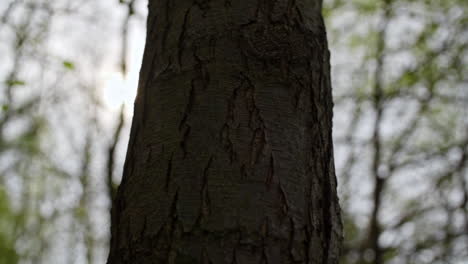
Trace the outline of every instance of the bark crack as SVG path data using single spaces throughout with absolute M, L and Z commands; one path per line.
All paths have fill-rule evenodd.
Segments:
M 172 167 L 173 155 L 174 153 L 172 152 L 168 162 L 166 173 L 165 182 L 165 191 L 168 192 L 169 190 L 171 177 L 172 171 Z
M 190 13 L 191 9 L 191 7 L 186 10 L 181 28 L 181 32 L 179 36 L 178 45 L 178 59 L 179 67 L 181 70 L 182 66 L 182 57 L 184 49 L 185 39 L 185 33 L 186 35 L 188 17 Z
M 211 212 L 211 203 L 209 195 L 208 184 L 208 172 L 210 168 L 213 161 L 213 156 L 210 156 L 210 157 L 203 171 L 202 183 L 201 194 L 201 205 L 200 216 L 203 218 L 209 216 Z

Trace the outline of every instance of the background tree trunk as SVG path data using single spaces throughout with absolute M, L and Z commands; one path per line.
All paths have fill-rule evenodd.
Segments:
M 320 0 L 228 0 L 162 1 L 150 0 L 146 47 L 141 71 L 139 88 L 123 179 L 113 206 L 111 247 L 108 263 L 240 263 L 337 263 L 341 238 L 341 226 L 336 189 L 331 131 L 332 125 L 332 103 L 329 58 Z

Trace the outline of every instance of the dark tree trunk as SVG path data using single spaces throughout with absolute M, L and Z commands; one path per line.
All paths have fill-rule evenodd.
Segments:
M 337 263 L 341 238 L 341 226 L 336 189 L 331 131 L 332 125 L 332 101 L 329 56 L 319 0 L 200 0 L 192 1 L 150 0 L 147 39 L 123 179 L 113 206 L 111 247 L 108 264 L 173 263 L 239 264 L 260 263 Z

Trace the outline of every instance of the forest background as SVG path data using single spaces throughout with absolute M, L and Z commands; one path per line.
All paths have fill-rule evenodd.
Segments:
M 345 232 L 342 263 L 415 263 L 467 263 L 468 257 L 468 1 L 462 0 L 324 0 L 324 12 L 332 56 L 332 73 L 334 101 L 334 133 L 335 157 Z M 146 0 L 1 0 L 0 8 L 0 264 L 33 263 L 104 263 L 108 252 L 110 198 L 118 185 L 122 172 L 142 54 L 145 40 Z

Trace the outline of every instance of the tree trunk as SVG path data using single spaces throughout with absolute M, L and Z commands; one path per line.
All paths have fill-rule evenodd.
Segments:
M 233 263 L 243 264 L 256 263 L 337 263 L 341 238 L 341 227 L 334 169 L 332 138 L 332 101 L 329 58 L 320 0 L 198 0 L 192 1 L 150 0 L 147 39 L 123 179 L 112 208 L 112 236 L 108 264 L 135 263 L 202 263 L 210 264 Z

